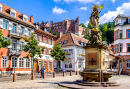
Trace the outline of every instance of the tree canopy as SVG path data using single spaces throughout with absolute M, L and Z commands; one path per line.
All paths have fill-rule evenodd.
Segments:
M 56 42 L 51 52 L 50 56 L 53 57 L 54 57 L 55 60 L 57 60 L 57 62 L 61 61 L 59 60 L 64 61 L 66 60 L 66 54 L 68 53 L 64 52 L 63 51 L 63 50 L 59 44 L 57 43 Z M 58 66 L 59 66 L 59 65 L 58 64 Z
M 86 28 L 86 26 L 82 23 L 79 25 Z
M 5 39 L 7 38 L 3 37 L 3 34 L 1 30 L 0 31 L 0 49 L 3 48 L 7 47 L 7 46 L 11 45 L 11 43 L 10 39 Z
M 56 32 L 54 32 L 53 35 L 58 35 L 58 33 Z
M 23 51 L 30 53 L 25 57 L 29 59 L 31 56 L 31 58 L 33 61 L 35 56 L 39 56 L 41 59 L 41 56 L 42 58 L 41 53 L 44 51 L 45 47 L 42 47 L 42 49 L 38 46 L 39 42 L 36 40 L 34 32 L 33 34 L 32 32 L 31 37 L 25 37 L 23 38 L 27 44 L 25 45 L 23 45 Z
M 51 35 L 52 34 L 52 30 L 50 30 Z

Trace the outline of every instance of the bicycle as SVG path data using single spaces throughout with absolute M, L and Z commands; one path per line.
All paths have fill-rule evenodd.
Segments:
M 0 73 L 0 77 L 2 77 L 4 73 L 4 71 L 3 73 L 1 69 Z

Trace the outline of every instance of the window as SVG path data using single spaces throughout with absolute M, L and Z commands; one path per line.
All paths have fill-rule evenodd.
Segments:
M 64 40 L 63 45 L 68 43 L 68 39 L 67 41 L 65 41 Z
M 7 29 L 7 21 L 5 20 L 3 20 L 3 29 Z
M 117 45 L 117 52 L 119 52 L 119 45 Z
M 8 66 L 8 58 L 9 57 L 5 56 L 3 57 L 2 58 L 2 68 L 7 68 Z
M 51 44 L 51 39 L 49 39 L 49 44 Z
M 17 67 L 17 58 L 16 57 L 12 57 L 12 61 L 11 59 L 12 63 L 12 67 Z
M 130 24 L 130 19 L 128 20 L 129 22 Z
M 23 35 L 24 31 L 24 27 L 21 27 L 20 30 L 20 34 Z
M 16 33 L 16 26 L 17 25 L 13 24 L 12 33 Z
M 44 37 L 44 41 L 45 43 L 47 39 L 48 38 Z
M 120 44 L 120 52 L 122 52 L 122 44 Z
M 11 13 L 10 15 L 14 17 L 16 17 L 16 14 L 12 12 Z
M 127 44 L 127 52 L 130 52 L 130 44 Z
M 69 63 L 69 68 L 72 68 L 72 63 Z
M 51 54 L 51 49 L 49 49 L 49 54 Z
M 19 67 L 22 68 L 24 67 L 24 59 L 23 58 L 19 58 Z
M 20 42 L 20 50 L 24 49 L 23 48 L 23 42 Z
M 52 62 L 49 62 L 49 70 L 52 70 L 52 66 L 51 68 Z
M 31 31 L 32 30 L 28 29 L 28 36 L 31 36 Z
M 46 61 L 44 61 L 44 67 L 46 71 Z
M 26 68 L 30 68 L 30 59 L 26 59 Z
M 12 40 L 12 50 L 16 50 L 17 48 L 17 40 Z
M 118 24 L 118 20 L 117 19 L 116 24 Z
M 59 41 L 58 43 L 59 45 L 62 44 L 62 41 Z
M 130 30 L 127 30 L 127 38 L 130 38 Z
M 38 40 L 38 36 L 39 35 L 35 34 L 36 38 L 36 40 Z
M 27 22 L 27 18 L 23 18 L 23 21 Z
M 73 54 L 73 49 L 69 49 L 69 53 Z
M 66 62 L 65 67 L 66 68 L 68 68 L 68 64 Z
M 122 31 L 120 31 L 120 39 L 122 39 Z
M 36 29 L 39 29 L 39 27 L 40 26 L 36 25 Z
M 126 68 L 129 69 L 130 69 L 130 60 L 127 60 L 126 63 Z
M 40 41 L 42 41 L 42 36 L 40 36 Z

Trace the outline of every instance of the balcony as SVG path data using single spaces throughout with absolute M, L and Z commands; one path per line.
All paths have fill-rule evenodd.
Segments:
M 73 59 L 73 54 L 69 53 L 66 55 L 67 60 L 68 59 Z
M 20 35 L 21 34 L 16 31 L 12 31 L 12 29 L 9 34 L 10 37 L 13 38 L 21 39 L 23 37 Z
M 78 60 L 85 60 L 85 55 L 79 54 L 77 57 Z
M 9 56 L 20 56 L 22 54 L 22 50 L 18 49 L 15 49 L 15 50 L 11 48 L 9 50 Z

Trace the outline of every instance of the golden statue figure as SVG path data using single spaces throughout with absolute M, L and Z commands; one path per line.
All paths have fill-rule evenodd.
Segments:
M 101 33 L 99 29 L 99 13 L 100 15 L 102 8 L 103 10 L 103 4 L 100 6 L 99 6 L 96 4 L 92 6 L 92 11 L 93 11 L 90 18 L 90 22 L 89 20 L 90 23 L 93 27 L 91 34 L 91 36 L 89 40 L 89 43 L 94 44 L 100 44 L 102 40 L 101 39 L 101 35 L 100 37 Z

